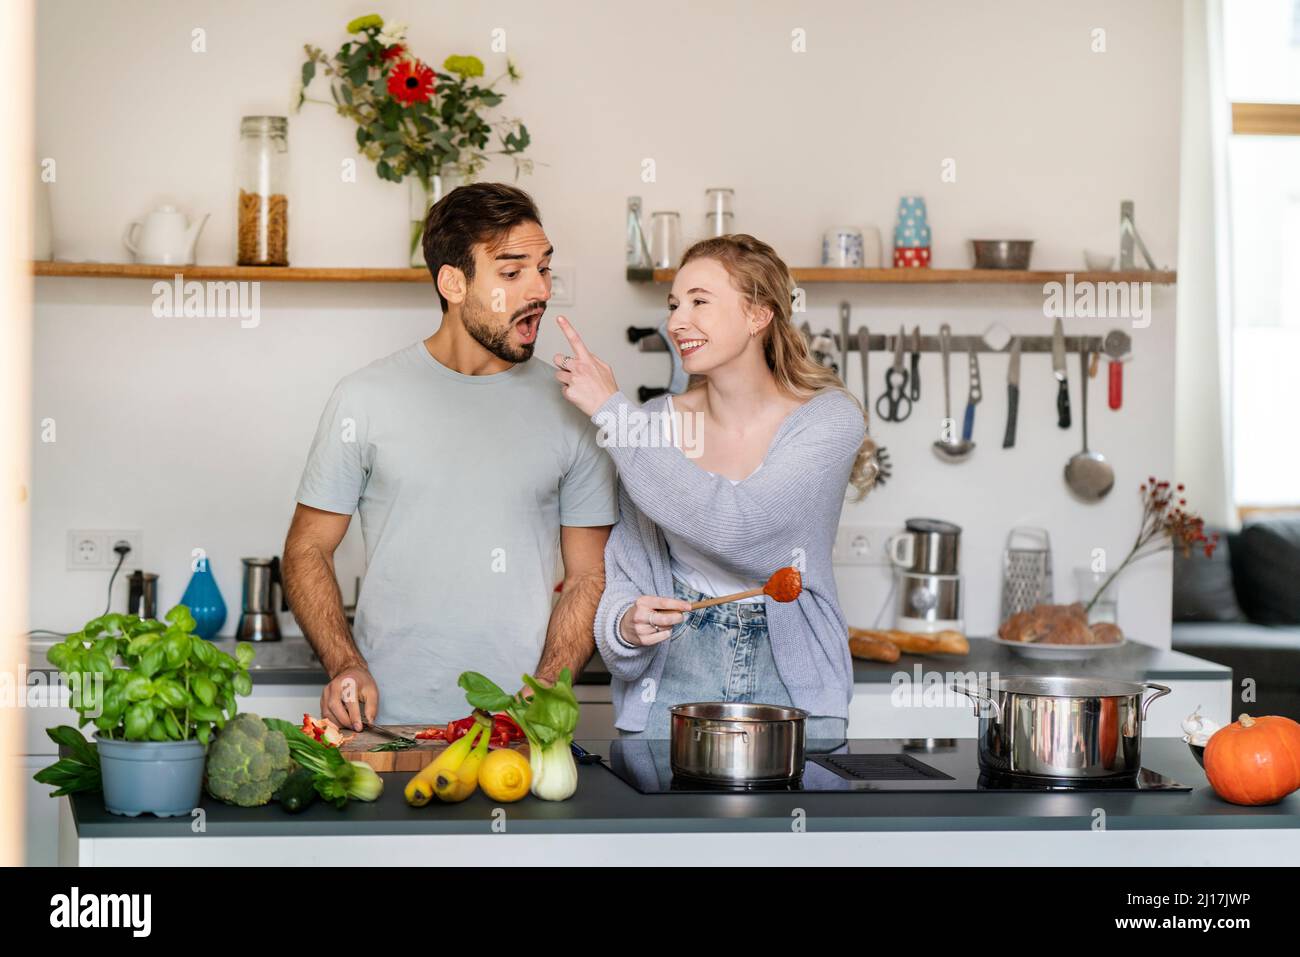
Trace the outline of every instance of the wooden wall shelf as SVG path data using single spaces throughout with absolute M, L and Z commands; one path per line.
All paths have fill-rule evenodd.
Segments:
M 1076 284 L 1084 282 L 1150 282 L 1160 284 L 1176 283 L 1176 271 L 1135 270 L 1098 272 L 1085 270 L 1069 271 L 962 269 L 857 269 L 808 267 L 791 269 L 794 280 L 798 283 L 904 284 L 1014 284 L 1039 285 L 1054 281 L 1064 283 L 1066 275 L 1072 275 Z M 640 282 L 670 283 L 675 275 L 675 269 L 636 270 L 627 269 L 627 281 Z
M 32 263 L 35 276 L 99 278 L 127 278 L 172 280 L 178 272 L 187 280 L 220 280 L 286 282 L 359 282 L 382 283 L 430 283 L 430 276 L 426 268 L 268 267 L 215 266 L 211 265 L 171 266 L 164 265 L 40 261 Z
M 425 283 L 431 281 L 426 268 L 313 267 L 249 267 L 204 265 L 174 266 L 139 264 L 39 261 L 32 264 L 34 275 L 48 277 L 171 279 L 179 272 L 186 280 L 215 280 L 295 282 Z M 1075 282 L 1148 282 L 1171 285 L 1176 282 L 1176 272 L 1145 270 L 1095 272 L 1083 270 L 1075 271 L 942 269 L 848 269 L 810 267 L 792 269 L 795 282 L 802 283 L 897 284 L 1008 284 L 1041 285 L 1051 281 L 1064 282 L 1067 275 L 1072 275 Z M 637 270 L 628 269 L 627 280 L 634 282 L 670 283 L 676 272 L 672 269 Z

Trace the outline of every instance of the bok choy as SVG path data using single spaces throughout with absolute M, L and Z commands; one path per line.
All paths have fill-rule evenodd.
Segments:
M 459 686 L 465 690 L 468 703 L 473 707 L 491 713 L 504 711 L 518 724 L 527 738 L 532 779 L 531 793 L 542 800 L 561 801 L 573 796 L 577 786 L 577 768 L 571 745 L 579 714 L 579 706 L 573 691 L 571 671 L 565 667 L 552 687 L 544 686 L 532 676 L 524 675 L 521 680 L 533 693 L 526 697 L 522 691 L 509 695 L 483 675 L 475 672 L 465 672 L 459 678 Z

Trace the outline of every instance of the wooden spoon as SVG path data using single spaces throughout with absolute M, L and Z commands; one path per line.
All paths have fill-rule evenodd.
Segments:
M 763 587 L 725 596 L 693 602 L 690 607 L 692 611 L 725 603 L 742 600 L 764 594 L 770 596 L 776 601 L 785 603 L 796 600 L 802 591 L 802 582 L 800 572 L 793 567 L 786 567 L 775 571 Z

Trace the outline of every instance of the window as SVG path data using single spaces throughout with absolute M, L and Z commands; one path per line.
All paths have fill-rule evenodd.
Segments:
M 1230 214 L 1232 303 L 1233 307 L 1232 380 L 1234 495 L 1238 508 L 1300 506 L 1300 437 L 1296 433 L 1296 413 L 1300 408 L 1300 0 L 1229 1 L 1223 4 L 1224 87 L 1232 106 L 1232 131 L 1227 153 Z

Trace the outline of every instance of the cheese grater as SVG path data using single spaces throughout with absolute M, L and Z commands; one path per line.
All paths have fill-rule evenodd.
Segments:
M 1039 604 L 1050 604 L 1053 600 L 1053 584 L 1050 539 L 1046 529 L 1029 527 L 1016 527 L 1010 532 L 1004 553 L 1001 616 L 1003 623 L 1017 612 L 1029 610 Z

